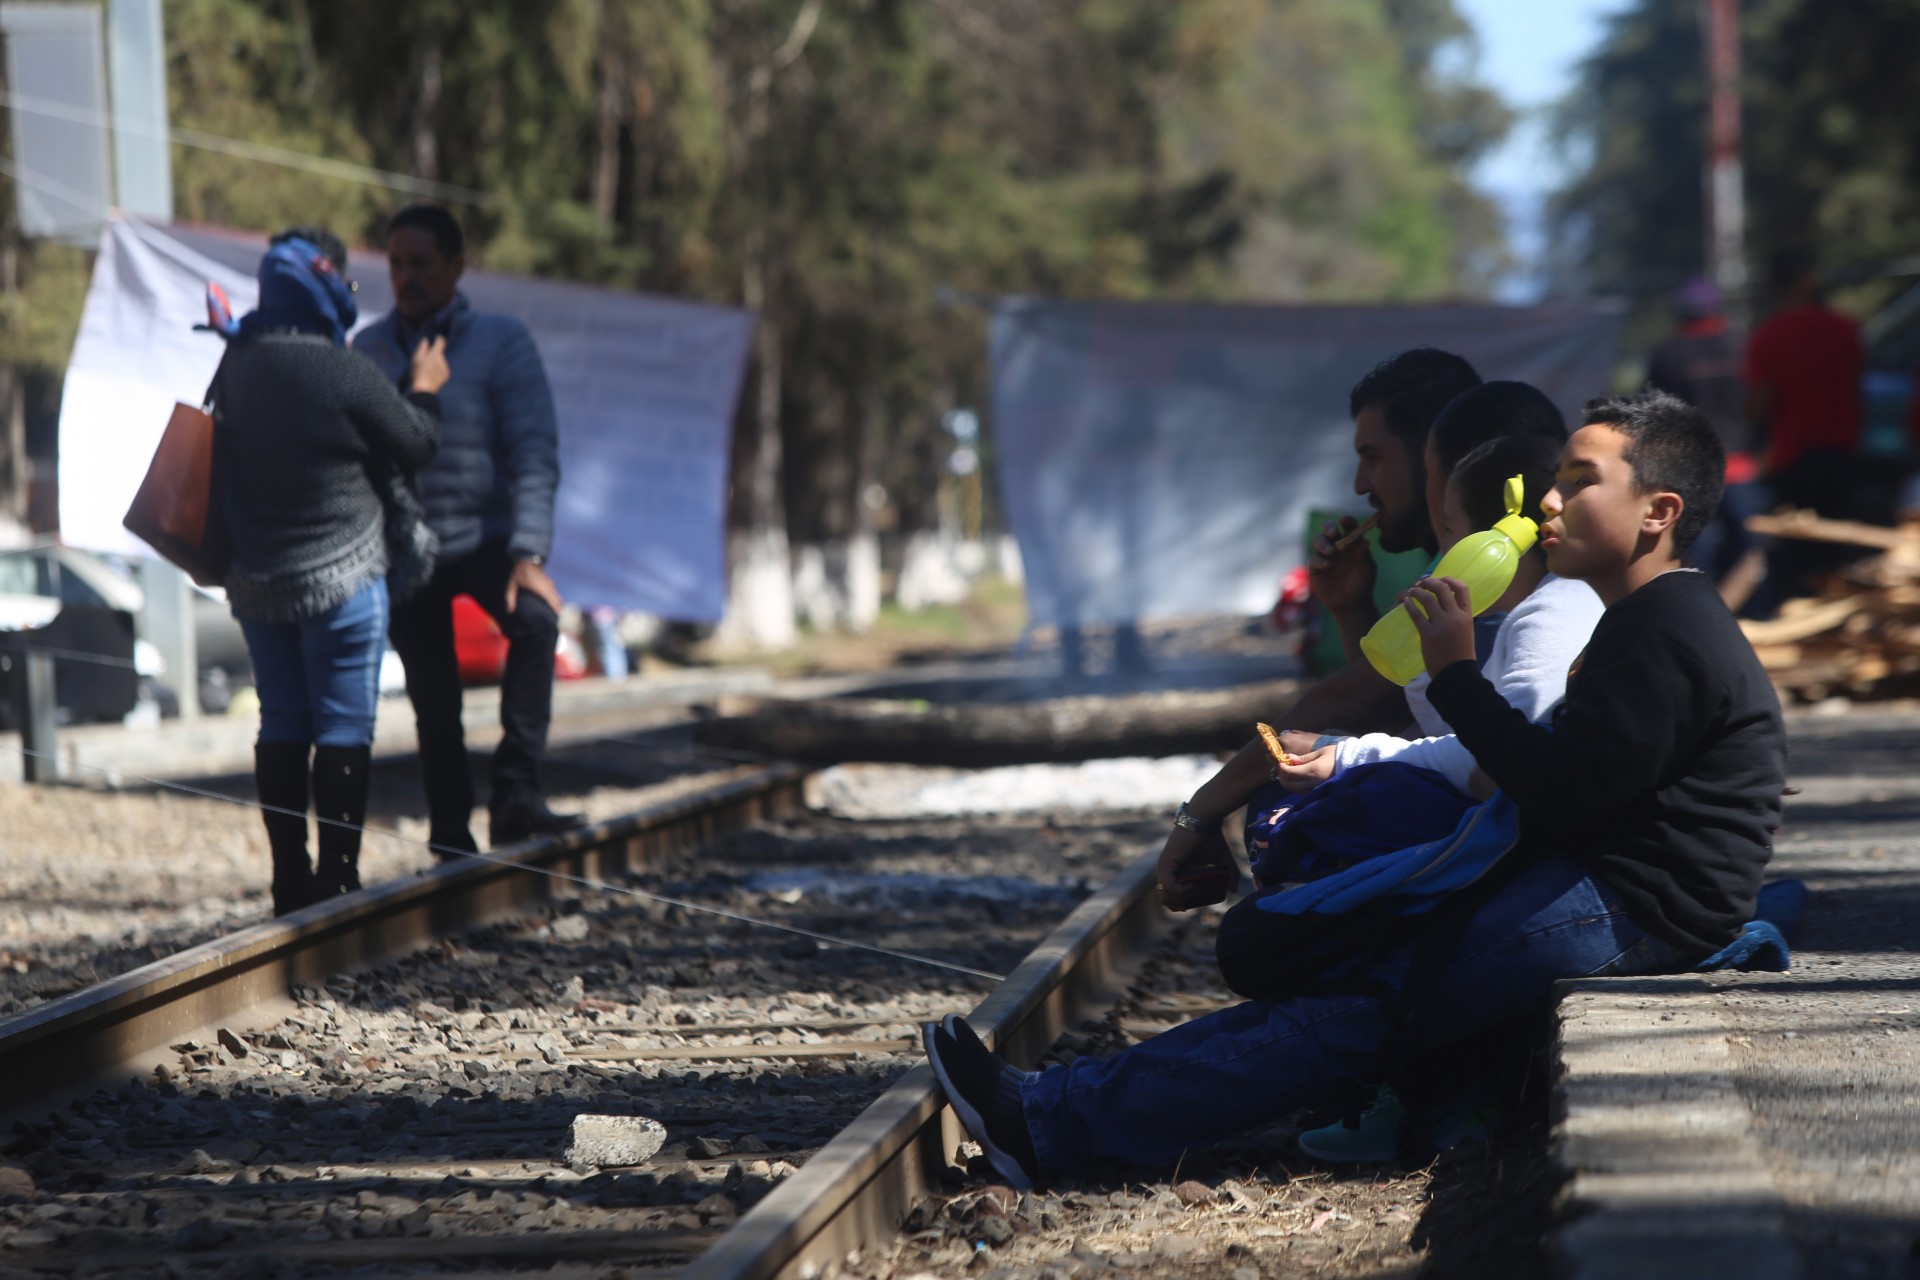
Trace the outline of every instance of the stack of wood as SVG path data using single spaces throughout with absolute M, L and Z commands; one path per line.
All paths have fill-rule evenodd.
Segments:
M 1879 551 L 1827 577 L 1819 596 L 1788 601 L 1774 620 L 1741 624 L 1783 698 L 1808 702 L 1838 696 L 1861 699 L 1920 693 L 1920 520 L 1889 527 L 1823 519 L 1810 512 L 1785 512 L 1748 519 L 1749 530 L 1765 535 L 1846 545 Z

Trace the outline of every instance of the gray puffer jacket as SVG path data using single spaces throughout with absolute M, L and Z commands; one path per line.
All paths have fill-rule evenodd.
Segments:
M 443 430 L 438 455 L 415 477 L 415 486 L 444 560 L 461 558 L 484 545 L 503 545 L 512 559 L 544 559 L 550 554 L 559 470 L 554 403 L 539 352 L 524 324 L 512 316 L 479 313 L 460 295 L 447 328 L 450 381 L 439 391 Z M 398 313 L 394 311 L 355 335 L 353 349 L 373 361 L 397 384 L 405 386 L 411 356 L 403 344 Z
M 276 333 L 232 342 L 214 383 L 216 430 L 216 491 L 233 554 L 225 586 L 236 617 L 277 624 L 322 614 L 389 570 L 388 509 L 393 483 L 432 458 L 437 438 L 437 398 L 426 392 L 402 398 L 374 365 L 323 336 Z

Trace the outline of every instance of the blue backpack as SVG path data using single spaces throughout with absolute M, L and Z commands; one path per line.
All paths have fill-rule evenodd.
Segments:
M 1216 940 L 1216 959 L 1228 987 L 1245 998 L 1270 999 L 1370 985 L 1359 975 L 1369 962 L 1400 946 L 1436 923 L 1435 912 L 1445 904 L 1447 917 L 1463 919 L 1516 870 L 1520 861 L 1505 859 L 1519 839 L 1518 808 L 1502 793 L 1465 810 L 1448 836 L 1376 856 L 1305 884 L 1276 886 L 1243 899 L 1224 916 Z

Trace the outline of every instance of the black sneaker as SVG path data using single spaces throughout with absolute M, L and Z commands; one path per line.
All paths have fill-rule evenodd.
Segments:
M 1009 1065 L 985 1047 L 961 1018 L 950 1015 L 944 1025 L 926 1024 L 922 1031 L 928 1058 L 948 1100 L 969 1134 L 979 1143 L 996 1171 L 1016 1190 L 1032 1190 L 1038 1178 L 1037 1160 L 1021 1107 L 1020 1085 L 1026 1074 Z
M 949 1013 L 941 1020 L 940 1029 L 957 1042 L 962 1053 L 972 1057 L 994 1057 L 999 1063 L 1003 1088 L 1007 1090 L 1015 1105 L 1011 1109 L 1013 1113 L 1022 1117 L 1022 1129 L 1024 1130 L 1024 1110 L 1019 1104 L 1019 1088 L 1022 1081 L 1029 1073 L 1012 1066 L 986 1045 L 961 1014 Z
M 490 812 L 490 848 L 499 848 L 537 836 L 558 835 L 586 824 L 585 815 L 555 812 L 537 798 L 508 798 Z
M 456 832 L 430 832 L 429 845 L 436 859 L 443 862 L 469 855 L 478 854 L 479 850 L 469 828 L 462 828 Z
M 972 1029 L 963 1016 L 957 1013 L 950 1013 L 944 1016 L 940 1024 L 941 1029 L 960 1043 L 968 1054 L 991 1054 L 992 1052 Z M 1002 1070 L 1019 1075 L 1026 1074 L 1002 1061 Z

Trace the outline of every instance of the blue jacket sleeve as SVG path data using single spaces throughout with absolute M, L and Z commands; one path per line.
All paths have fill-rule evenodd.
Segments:
M 512 329 L 493 362 L 489 380 L 489 394 L 512 510 L 512 530 L 508 543 L 508 554 L 516 559 L 545 558 L 550 554 L 553 531 L 555 494 L 559 479 L 556 419 L 552 395 L 540 355 L 528 331 L 518 321 L 511 321 Z

